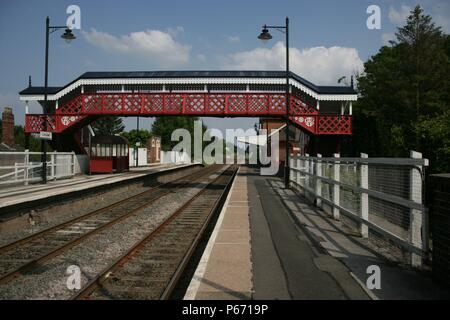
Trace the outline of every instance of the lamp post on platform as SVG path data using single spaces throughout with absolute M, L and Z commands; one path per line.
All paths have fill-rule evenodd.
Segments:
M 48 67 L 49 45 L 49 35 L 54 32 L 60 29 L 65 29 L 64 34 L 60 36 L 68 43 L 75 39 L 76 39 L 71 30 L 66 26 L 50 26 L 50 20 L 48 16 L 46 19 L 46 34 L 45 57 L 45 77 L 44 96 L 43 117 L 44 115 L 43 128 L 44 132 L 47 131 L 47 116 L 48 90 Z M 42 183 L 45 184 L 47 183 L 47 168 L 46 157 L 47 159 L 45 140 L 41 139 L 41 152 L 42 170 L 41 174 L 42 178 Z
M 286 83 L 285 94 L 286 108 L 285 121 L 286 127 L 285 144 L 285 155 L 284 178 L 284 182 L 285 188 L 289 188 L 289 131 L 290 100 L 290 89 L 289 80 L 290 76 L 289 65 L 289 19 L 290 18 L 286 17 L 285 26 L 272 26 L 264 25 L 261 33 L 258 37 L 258 39 L 265 41 L 272 39 L 272 35 L 270 34 L 268 29 L 275 29 L 285 34 L 286 38 Z

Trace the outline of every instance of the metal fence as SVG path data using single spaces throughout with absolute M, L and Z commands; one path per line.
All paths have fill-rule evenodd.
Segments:
M 427 214 L 423 201 L 423 195 L 424 167 L 428 166 L 428 159 L 422 159 L 422 154 L 412 151 L 411 158 L 370 158 L 365 154 L 361 154 L 361 158 L 342 158 L 337 154 L 330 158 L 324 158 L 319 155 L 315 157 L 305 156 L 292 156 L 290 162 L 290 174 L 291 186 L 299 190 L 309 199 L 315 202 L 318 207 L 323 208 L 327 207 L 334 218 L 339 220 L 341 214 L 355 222 L 362 237 L 367 238 L 373 233 L 389 239 L 411 254 L 411 265 L 420 267 L 423 259 L 428 249 L 428 223 Z
M 37 182 L 41 181 L 42 166 L 41 153 L 39 152 L 0 152 L 0 187 L 10 186 L 16 184 L 24 184 L 26 185 L 31 182 Z M 76 157 L 75 153 L 61 152 L 47 152 L 47 179 L 50 180 L 69 178 L 73 177 L 75 173 L 75 165 Z

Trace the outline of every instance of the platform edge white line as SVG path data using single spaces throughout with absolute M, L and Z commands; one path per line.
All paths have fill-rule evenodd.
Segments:
M 219 215 L 216 225 L 212 233 L 198 265 L 192 278 L 187 289 L 183 300 L 195 300 L 197 294 L 202 280 L 206 271 L 207 264 L 213 248 L 215 244 L 217 236 L 221 227 L 228 205 L 230 201 L 232 192 L 240 170 L 240 167 L 239 167 L 234 180 L 232 184 L 226 200 Z

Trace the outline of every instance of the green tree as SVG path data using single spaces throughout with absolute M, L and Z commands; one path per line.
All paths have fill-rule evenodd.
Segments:
M 352 144 L 352 153 L 365 152 L 373 156 L 408 156 L 410 150 L 422 151 L 425 156 L 438 162 L 432 163 L 433 171 L 442 168 L 443 157 L 439 154 L 445 151 L 441 147 L 430 148 L 430 141 L 438 141 L 435 135 L 442 135 L 442 129 L 432 129 L 434 122 L 436 126 L 446 123 L 446 114 L 449 110 L 450 72 L 450 40 L 448 35 L 444 35 L 439 27 L 434 24 L 430 16 L 425 15 L 421 7 L 417 6 L 413 9 L 404 26 L 398 29 L 396 41 L 392 41 L 390 46 L 385 46 L 365 63 L 365 73 L 358 78 L 358 87 L 361 97 L 355 106 L 354 121 L 354 134 Z
M 145 147 L 148 140 L 151 136 L 151 133 L 147 130 L 138 130 L 134 129 L 129 132 L 123 132 L 121 135 L 126 138 L 129 142 L 130 146 L 135 147 L 137 142 L 140 142 L 140 147 Z
M 191 143 L 193 144 L 194 136 L 194 122 L 200 118 L 196 117 L 175 116 L 163 116 L 157 118 L 152 125 L 152 134 L 156 135 L 161 137 L 162 149 L 164 151 L 168 151 L 172 150 L 174 146 L 179 143 L 176 141 L 171 141 L 171 136 L 173 131 L 180 128 L 184 128 L 190 132 L 192 139 Z M 203 132 L 206 131 L 206 126 L 203 125 Z
M 417 126 L 417 130 L 422 141 L 423 151 L 429 159 L 434 172 L 450 172 L 450 110 L 445 112 L 441 115 L 436 117 L 422 117 Z
M 25 134 L 23 126 L 19 125 L 15 125 L 14 128 L 14 137 L 16 146 L 21 147 L 24 151 L 25 149 Z M 41 150 L 41 144 L 40 140 L 37 139 L 30 135 L 29 140 L 29 150 L 33 152 L 40 152 Z M 0 138 L 2 135 L 2 121 L 0 118 Z M 50 147 L 51 146 L 47 146 L 48 151 L 52 151 Z
M 116 116 L 105 116 L 101 118 L 92 123 L 92 127 L 96 135 L 114 135 L 122 133 L 124 131 L 125 127 L 121 118 Z
M 14 130 L 15 142 L 17 146 L 19 146 L 24 149 L 26 144 L 25 141 L 25 135 L 24 128 L 20 125 L 16 125 L 14 126 Z M 41 150 L 41 142 L 40 140 L 35 138 L 31 135 L 30 134 L 29 141 L 29 151 L 36 152 L 40 152 Z M 46 145 L 47 150 L 52 151 L 51 145 L 47 144 Z

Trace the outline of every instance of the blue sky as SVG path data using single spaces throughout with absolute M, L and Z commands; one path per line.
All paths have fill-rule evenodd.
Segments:
M 446 32 L 450 31 L 450 6 L 447 0 L 398 1 L 334 0 L 297 1 L 289 0 L 267 1 L 212 1 L 174 1 L 100 0 L 94 1 L 34 0 L 1 0 L 0 5 L 0 109 L 8 105 L 13 105 L 17 123 L 23 124 L 24 106 L 18 99 L 17 92 L 27 86 L 28 74 L 32 76 L 34 85 L 42 85 L 44 76 L 44 56 L 45 16 L 50 16 L 52 25 L 64 25 L 67 19 L 66 8 L 74 3 L 81 8 L 81 30 L 74 31 L 78 39 L 68 45 L 59 36 L 59 32 L 51 35 L 49 79 L 50 85 L 64 85 L 86 71 L 132 70 L 253 69 L 283 69 L 284 38 L 281 33 L 273 32 L 274 39 L 269 44 L 263 44 L 256 38 L 263 24 L 283 24 L 286 14 L 291 18 L 292 69 L 296 72 L 318 84 L 334 84 L 339 76 L 363 71 L 362 64 L 393 36 L 397 25 L 401 24 L 410 8 L 419 2 L 425 9 Z M 221 129 L 252 126 L 256 119 L 207 119 L 208 126 Z M 366 26 L 367 15 L 366 10 L 371 3 L 381 7 L 382 30 L 369 30 Z M 126 121 L 127 129 L 133 129 L 136 120 L 129 117 Z M 140 127 L 149 128 L 151 121 L 142 119 Z M 31 111 L 40 112 L 40 108 L 34 105 Z

